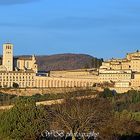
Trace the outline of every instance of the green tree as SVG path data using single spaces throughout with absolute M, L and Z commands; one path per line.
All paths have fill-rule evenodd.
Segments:
M 114 116 L 111 120 L 110 118 L 110 123 L 107 124 L 106 129 L 107 127 L 109 131 L 110 130 L 111 131 L 107 133 L 110 133 L 110 135 L 117 137 L 115 138 L 119 137 L 117 138 L 124 136 L 133 136 L 137 134 L 140 134 L 140 127 L 139 125 L 140 123 L 135 120 L 135 115 L 133 113 L 126 111 L 128 110 L 124 110 L 121 112 L 115 112 Z M 110 127 L 110 129 L 108 128 Z
M 108 88 L 105 88 L 103 92 L 102 91 L 101 96 L 105 98 L 112 97 L 114 96 L 112 91 Z
M 33 140 L 37 139 L 37 138 L 41 133 L 43 131 L 49 128 L 49 115 L 48 113 L 43 106 L 39 106 L 37 107 L 35 102 L 33 100 L 29 99 L 19 99 L 13 108 L 3 113 L 2 114 L 0 118 L 1 119 L 0 124 L 0 139 L 7 139 L 7 138 L 19 140 L 29 140 L 27 139 Z
M 17 83 L 13 83 L 13 88 L 19 88 L 19 84 Z
M 90 131 L 100 132 L 103 126 L 106 126 L 106 124 L 108 121 L 109 117 L 111 117 L 112 113 L 112 107 L 108 101 L 106 99 L 101 98 L 103 99 L 98 98 L 100 99 L 68 99 L 61 105 L 57 105 L 53 108 L 52 108 L 54 116 L 55 116 L 53 123 L 51 126 L 53 129 L 60 130 L 62 129 L 66 131 L 67 132 L 71 132 L 72 136 L 72 140 L 74 140 L 76 139 L 74 134 L 86 132 L 92 132 Z

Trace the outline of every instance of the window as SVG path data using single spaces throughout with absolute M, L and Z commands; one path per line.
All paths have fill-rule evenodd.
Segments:
M 29 68 L 29 62 L 27 60 L 26 65 L 26 66 L 24 67 Z
M 18 60 L 17 67 L 20 68 L 20 62 Z

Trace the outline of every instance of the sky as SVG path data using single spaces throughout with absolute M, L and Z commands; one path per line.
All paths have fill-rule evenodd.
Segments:
M 0 52 L 2 52 L 2 44 L 6 42 L 10 42 L 14 44 L 14 54 L 17 55 L 26 54 L 47 55 L 65 53 L 69 53 L 88 54 L 96 57 L 105 59 L 115 57 L 125 57 L 125 54 L 129 52 L 133 52 L 139 49 L 140 51 L 140 0 L 0 0 Z

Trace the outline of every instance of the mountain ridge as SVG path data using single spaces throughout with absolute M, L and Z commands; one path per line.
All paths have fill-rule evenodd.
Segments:
M 68 53 L 65 53 L 61 54 L 45 55 L 38 55 L 36 56 L 38 67 L 39 65 L 39 70 L 47 71 L 56 70 L 67 70 L 76 69 L 89 68 L 93 68 L 91 67 L 97 68 L 101 65 L 102 59 L 99 59 L 90 55 L 86 54 L 82 54 Z

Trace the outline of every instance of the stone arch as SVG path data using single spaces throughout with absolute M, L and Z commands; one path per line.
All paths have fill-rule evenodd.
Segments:
M 79 87 L 80 83 L 79 85 L 79 81 L 77 81 L 77 87 Z
M 73 81 L 73 86 L 76 87 L 76 81 Z
M 82 81 L 80 81 L 80 87 L 82 87 Z
M 64 87 L 66 87 L 66 81 L 64 81 Z
M 45 80 L 45 87 L 47 87 L 47 80 Z
M 89 87 L 89 82 L 88 83 L 87 81 L 86 86 Z
M 63 79 L 60 83 L 60 87 L 64 87 L 64 84 Z
M 50 87 L 50 80 L 48 80 L 48 87 Z
M 41 80 L 41 87 L 44 87 L 44 80 Z
M 58 79 L 57 83 L 57 87 L 60 87 L 60 81 Z
M 70 83 L 70 87 L 75 87 L 73 86 L 74 84 L 73 83 L 75 82 L 71 81 Z
M 49 87 L 53 87 L 53 82 L 55 81 L 51 80 L 51 86 Z
M 40 87 L 43 87 L 43 80 L 41 78 L 40 83 Z
M 57 80 L 54 80 L 54 87 L 57 87 Z
M 84 87 L 86 87 L 87 86 L 85 81 L 84 83 Z
M 40 80 L 38 80 L 38 87 L 40 87 Z
M 69 87 L 69 83 L 70 84 L 68 80 L 67 82 L 67 87 Z

